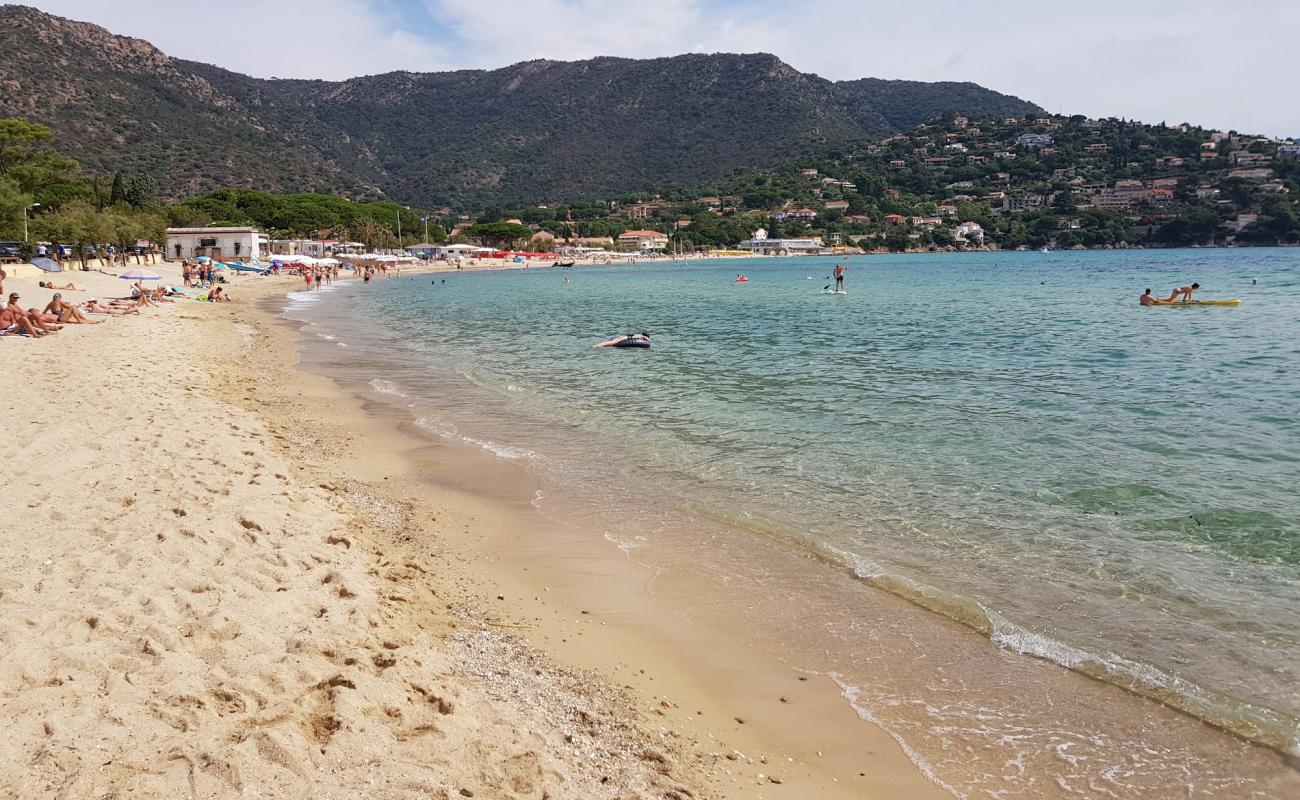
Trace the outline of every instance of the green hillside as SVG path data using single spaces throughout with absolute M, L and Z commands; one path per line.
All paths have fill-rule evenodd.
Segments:
M 762 167 L 784 158 L 835 152 L 943 113 L 1033 113 L 1035 105 L 970 84 L 870 81 L 833 82 L 795 70 L 769 54 L 692 55 L 646 60 L 599 58 L 576 63 L 535 61 L 496 70 L 420 74 L 400 72 L 336 82 L 256 79 L 211 66 L 173 59 L 144 42 L 19 6 L 0 6 L 0 85 L 0 116 L 23 116 L 53 128 L 60 148 L 93 170 L 148 173 L 170 197 L 223 186 L 272 190 L 344 191 L 354 196 L 385 196 L 406 204 L 466 206 L 589 198 L 644 189 L 669 181 L 709 181 L 739 167 Z

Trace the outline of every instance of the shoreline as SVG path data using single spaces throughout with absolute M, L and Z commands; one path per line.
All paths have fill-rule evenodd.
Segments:
M 246 436 L 213 432 L 214 444 L 194 439 L 186 458 L 277 460 L 290 466 L 276 475 L 281 499 L 251 496 L 253 507 L 273 514 L 281 501 L 311 509 L 309 533 L 349 539 L 332 547 L 373 561 L 368 569 L 329 568 L 347 578 L 346 591 L 379 605 L 369 624 L 398 625 L 405 637 L 382 639 L 377 650 L 392 644 L 401 669 L 412 650 L 464 662 L 436 673 L 451 691 L 483 703 L 442 698 L 460 714 L 477 715 L 546 744 L 527 751 L 564 779 L 551 787 L 568 791 L 583 775 L 578 748 L 563 740 L 580 710 L 602 721 L 595 728 L 632 749 L 653 745 L 655 758 L 633 757 L 619 780 L 671 791 L 686 789 L 707 796 L 948 797 L 909 760 L 903 743 L 854 712 L 852 689 L 828 673 L 800 673 L 742 636 L 718 638 L 709 627 L 665 608 L 647 589 L 659 574 L 612 548 L 592 553 L 587 538 L 537 519 L 525 470 L 470 446 L 435 443 L 403 429 L 402 417 L 336 380 L 300 368 L 304 350 L 297 324 L 264 307 L 301 288 L 294 280 L 244 278 L 234 289 L 240 304 L 153 309 L 152 320 L 166 326 L 167 337 L 147 345 L 102 341 L 120 336 L 114 325 L 92 330 L 80 369 L 118 369 L 184 412 L 195 397 Z M 110 359 L 115 344 L 131 345 L 133 358 L 179 342 L 218 354 L 207 371 L 181 370 L 182 388 L 124 358 Z M 537 669 L 568 688 L 568 716 L 512 707 L 512 697 Z M 63 532 L 67 510 L 94 515 L 99 505 L 79 506 L 75 487 L 60 486 L 51 498 L 31 493 L 24 515 L 50 514 L 50 525 Z M 306 725 L 332 742 L 348 740 L 365 714 L 329 713 Z M 391 670 L 325 657 L 336 673 L 315 672 L 317 683 L 341 676 L 359 692 L 381 695 L 347 670 L 365 668 L 367 681 Z M 20 577 L 29 564 L 0 561 L 0 612 L 30 585 Z M 227 703 L 266 704 L 269 692 L 228 685 L 240 675 L 234 668 L 214 691 L 237 696 Z M 60 335 L 53 342 L 6 342 L 16 348 L 45 347 L 60 378 Z M 1 777 L 22 774 L 17 755 L 0 747 Z M 388 600 L 355 587 L 376 584 L 381 572 L 396 589 Z M 116 631 L 100 617 L 91 628 L 133 637 L 135 630 L 115 614 Z M 16 679 L 12 672 L 0 680 L 0 701 L 13 702 Z M 149 491 L 188 493 L 186 480 L 171 480 Z M 455 740 L 456 732 L 435 716 L 433 737 Z M 108 444 L 130 449 L 142 440 L 130 430 Z M 242 522 L 267 527 L 251 513 L 238 519 L 249 537 L 266 538 Z M 312 690 L 335 703 L 348 686 Z M 55 482 L 99 475 L 87 465 Z M 151 512 L 169 522 L 171 511 L 155 497 Z M 71 409 L 55 402 L 44 413 L 61 420 Z M 256 555 L 239 543 L 234 528 L 234 560 Z M 134 414 L 106 400 L 95 412 Z M 251 481 L 265 480 L 265 471 L 238 466 Z M 139 333 L 150 330 L 146 320 L 120 320 Z M 252 605 L 246 626 L 257 629 L 262 611 Z M 366 752 L 388 754 L 385 742 L 369 740 Z M 499 678 L 512 689 L 494 696 L 490 684 Z M 616 753 L 608 748 L 581 752 L 612 760 Z M 418 751 L 417 760 L 439 752 L 436 742 Z M 472 755 L 465 770 L 491 770 Z M 541 706 L 555 703 L 554 695 L 533 695 Z M 27 476 L 20 472 L 4 475 L 6 486 Z M 93 436 L 119 436 L 105 424 Z M 80 441 L 76 428 L 56 432 Z M 42 648 L 29 646 L 18 651 L 28 657 Z M 217 730 L 201 719 L 195 731 Z M 808 575 L 832 572 L 819 563 Z M 533 776 L 531 786 L 546 786 L 546 778 Z M 461 782 L 501 780 L 476 775 Z M 689 595 L 701 586 L 679 582 Z
M 828 685 L 780 716 L 727 706 L 678 654 L 637 650 L 647 643 L 618 622 L 529 592 L 531 585 L 468 555 L 480 543 L 518 534 L 519 508 L 413 478 L 428 456 L 327 379 L 297 371 L 296 332 L 257 307 L 258 299 L 296 291 L 295 281 L 238 281 L 230 305 L 182 303 L 91 328 L 67 328 L 51 339 L 10 341 L 13 369 L 31 378 L 5 399 L 12 434 L 3 447 L 6 506 L 14 511 L 0 558 L 0 612 L 9 659 L 0 674 L 0 718 L 14 734 L 0 748 L 0 785 L 20 795 L 129 793 L 176 796 L 352 797 L 364 789 L 388 796 L 599 797 L 947 796 L 919 774 L 885 733 L 863 726 Z M 38 293 L 25 278 L 6 282 L 32 304 Z M 88 287 L 99 297 L 122 286 L 101 275 Z M 104 388 L 104 392 L 59 392 L 69 379 Z M 814 754 L 817 731 L 847 734 Z M 622 672 L 602 657 L 635 652 Z M 457 470 L 466 453 L 438 456 Z M 32 463 L 25 453 L 59 453 Z M 57 276 L 78 282 L 93 273 Z
M 414 508 L 460 506 L 484 523 L 455 535 L 442 535 L 442 542 L 469 574 L 483 605 L 505 609 L 502 624 L 565 666 L 599 674 L 629 690 L 659 723 L 678 725 L 687 739 L 710 747 L 720 797 L 768 797 L 780 789 L 829 798 L 891 797 L 946 798 L 952 795 L 926 777 L 888 732 L 863 720 L 844 700 L 841 687 L 827 676 L 806 676 L 772 658 L 755 663 L 752 648 L 698 633 L 656 602 L 647 591 L 655 573 L 614 549 L 590 551 L 585 540 L 552 553 L 554 538 L 575 535 L 537 516 L 530 480 L 517 462 L 504 460 L 474 445 L 430 441 L 387 407 L 366 399 L 360 387 L 348 388 L 333 378 L 298 367 L 293 371 L 331 396 L 330 406 L 342 428 L 367 430 L 367 442 L 382 441 L 384 450 L 403 453 L 406 477 L 374 491 L 400 497 Z M 291 354 L 301 353 L 300 325 L 277 314 L 281 294 L 269 292 L 257 305 L 258 314 L 287 337 L 282 346 Z M 716 651 L 702 659 L 701 648 Z
M 981 660 L 1012 666 L 1007 669 L 1008 677 L 1013 674 L 1034 674 L 1044 668 L 1022 662 L 1037 662 L 1050 670 L 1061 670 L 1061 676 L 1050 679 L 1055 683 L 1067 688 L 1084 707 L 1100 703 L 1115 706 L 1116 710 L 1124 708 L 1129 715 L 1140 715 L 1147 723 L 1173 725 L 1178 733 L 1171 732 L 1171 740 L 1195 741 L 1194 736 L 1203 735 L 1208 738 L 1199 742 L 1197 746 L 1203 746 L 1207 754 L 1217 748 L 1221 752 L 1235 750 L 1237 746 L 1231 742 L 1247 743 L 1226 733 L 1200 734 L 1196 732 L 1200 722 L 1194 715 L 1177 710 L 1177 703 L 1164 703 L 1159 697 L 1143 696 L 1144 692 L 1136 691 L 1130 692 L 1120 679 L 1110 682 L 1102 680 L 1087 670 L 1070 670 L 1067 665 L 1058 665 L 1043 657 L 1033 658 L 1034 654 L 1022 651 L 1014 653 L 1015 647 L 1001 647 L 985 632 L 980 635 L 978 626 L 969 626 L 949 619 L 960 630 L 953 633 L 954 640 L 979 639 L 972 645 Z M 520 571 L 535 569 L 538 560 L 545 561 L 549 557 L 559 562 L 560 569 L 588 569 L 587 556 L 582 549 L 588 542 L 576 547 L 563 545 L 557 546 L 562 555 L 548 554 L 524 540 L 510 542 L 515 546 L 501 549 L 510 554 L 500 556 L 500 560 L 507 562 L 510 568 Z M 394 407 L 396 411 L 371 411 L 389 417 L 396 424 L 400 424 L 403 418 L 410 424 L 410 414 L 403 409 Z M 365 381 L 356 380 L 357 385 L 348 387 L 347 391 L 364 396 L 370 392 L 361 384 Z M 1273 752 L 1268 757 L 1260 753 L 1257 763 L 1264 763 L 1279 755 L 1286 756 L 1270 748 L 1262 748 Z M 925 606 L 904 600 L 898 592 L 890 592 L 887 588 L 885 592 L 902 604 Z M 686 583 L 684 594 L 695 596 L 699 588 L 698 584 Z M 502 470 L 518 471 L 500 460 L 494 461 L 489 458 L 489 463 L 495 463 Z M 897 608 L 881 601 L 881 608 L 892 609 L 889 614 L 897 614 Z M 845 579 L 844 570 L 830 569 L 817 574 L 835 572 Z M 496 440 L 505 443 L 508 449 L 518 443 L 507 439 Z M 515 503 L 523 505 L 528 498 L 520 496 L 513 499 Z M 522 546 L 527 552 L 520 554 L 513 553 L 514 548 Z M 1285 773 L 1275 778 L 1284 782 L 1291 779 Z M 581 568 L 565 561 L 573 562 L 576 558 L 581 560 Z M 1216 744 L 1211 739 L 1224 735 L 1224 740 Z M 786 560 L 781 562 L 784 568 L 789 560 L 790 553 L 785 553 Z M 866 591 L 879 592 L 882 587 L 873 587 Z M 852 687 L 840 687 L 847 695 Z M 367 403 L 368 407 L 384 405 L 379 403 Z M 382 373 L 371 370 L 368 374 L 374 376 Z M 318 373 L 321 368 L 317 365 L 311 368 Z M 446 450 L 444 444 L 433 449 Z M 470 485 L 475 482 L 469 478 L 464 478 Z M 352 382 L 356 375 L 349 375 L 348 380 Z M 1216 775 L 1215 780 L 1222 779 L 1222 775 Z M 984 655 L 991 650 L 993 655 Z M 735 600 L 728 596 L 727 601 Z M 707 596 L 701 593 L 699 597 Z

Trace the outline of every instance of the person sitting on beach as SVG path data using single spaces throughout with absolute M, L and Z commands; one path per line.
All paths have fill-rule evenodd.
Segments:
M 99 303 L 96 299 L 92 298 L 83 305 L 83 308 L 86 313 L 94 313 L 112 315 L 122 315 L 139 314 L 138 308 L 127 308 L 112 306 L 107 306 Z
M 639 333 L 629 334 L 618 336 L 603 342 L 593 345 L 594 348 L 623 347 L 649 347 L 651 340 L 651 334 L 647 332 L 641 332 Z
M 204 297 L 204 299 L 209 302 L 230 302 L 231 298 L 223 293 L 223 287 L 217 286 Z
M 1189 286 L 1184 286 L 1174 290 L 1169 297 L 1159 301 L 1165 303 L 1173 302 L 1177 299 L 1181 302 L 1190 302 L 1194 291 L 1200 288 L 1199 283 L 1194 283 Z
M 0 336 L 17 335 L 26 335 L 34 337 L 45 335 L 45 331 L 39 329 L 31 323 L 18 307 L 6 306 L 0 310 Z
M 1146 288 L 1145 293 L 1140 296 L 1139 301 L 1140 305 L 1145 306 L 1155 305 L 1160 301 L 1152 295 L 1152 288 Z
M 19 316 L 26 320 L 30 327 L 43 332 L 54 332 L 60 329 L 56 324 L 57 320 L 48 322 L 40 318 L 40 313 L 36 309 L 24 310 L 18 303 L 20 296 L 16 293 L 10 293 L 6 310 L 12 317 Z
M 52 299 L 44 309 L 44 314 L 53 316 L 54 321 L 65 324 L 101 324 L 103 320 L 90 321 L 74 306 L 64 302 L 60 293 L 55 293 Z

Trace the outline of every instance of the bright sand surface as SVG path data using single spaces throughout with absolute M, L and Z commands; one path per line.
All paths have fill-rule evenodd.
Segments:
M 296 373 L 293 334 L 249 302 L 256 296 L 298 288 L 299 280 L 236 277 L 229 306 L 180 302 L 95 326 L 71 326 L 43 340 L 0 338 L 6 435 L 0 449 L 0 648 L 0 795 L 20 797 L 942 797 L 889 737 L 855 717 L 826 678 L 799 675 L 733 641 L 709 641 L 684 620 L 656 611 L 638 566 L 606 555 L 564 565 L 520 556 L 538 521 L 521 506 L 472 487 L 514 477 L 469 448 L 422 448 L 324 379 Z M 64 293 L 68 300 L 121 296 L 127 284 L 106 275 L 76 272 L 53 276 L 89 291 Z M 51 293 L 27 278 L 5 281 L 26 306 L 44 306 Z M 176 283 L 171 265 L 148 266 Z

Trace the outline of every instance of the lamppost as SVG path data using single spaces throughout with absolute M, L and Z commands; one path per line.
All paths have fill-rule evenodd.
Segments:
M 28 206 L 24 206 L 23 213 L 24 243 L 29 243 L 28 217 L 28 211 L 41 206 L 41 203 L 35 203 Z

